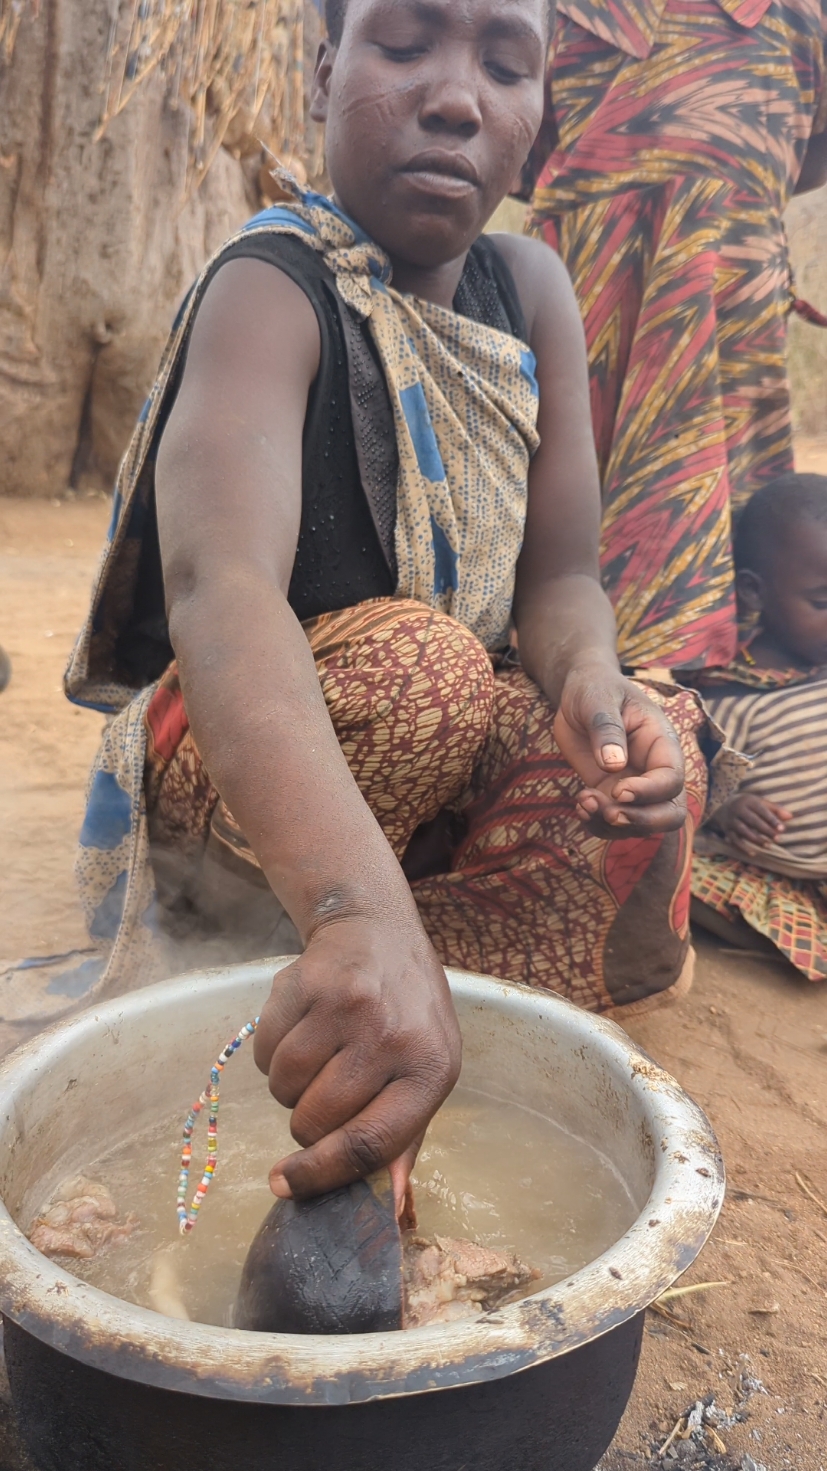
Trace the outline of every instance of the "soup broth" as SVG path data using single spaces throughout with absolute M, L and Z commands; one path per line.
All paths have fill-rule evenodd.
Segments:
M 536 1113 L 469 1088 L 457 1088 L 432 1122 L 413 1175 L 419 1234 L 468 1238 L 482 1245 L 512 1252 L 541 1274 L 528 1290 L 535 1291 L 559 1281 L 597 1257 L 622 1235 L 638 1214 L 630 1193 L 606 1156 Z M 146 1307 L 159 1307 L 158 1283 L 162 1281 L 168 1297 L 170 1283 L 191 1320 L 228 1327 L 247 1249 L 273 1202 L 267 1179 L 269 1167 L 296 1147 L 289 1133 L 289 1113 L 260 1093 L 220 1104 L 218 1168 L 194 1231 L 181 1239 L 175 1210 L 182 1118 L 167 1118 L 122 1149 L 83 1164 L 83 1173 L 108 1187 L 121 1217 L 134 1212 L 139 1226 L 125 1243 L 108 1247 L 92 1260 L 64 1263 L 76 1275 L 108 1293 Z M 200 1178 L 207 1130 L 202 1122 L 195 1132 L 190 1198 Z

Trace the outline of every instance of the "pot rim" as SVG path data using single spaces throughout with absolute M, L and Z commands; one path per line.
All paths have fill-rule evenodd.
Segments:
M 393 1333 L 329 1337 L 253 1333 L 170 1319 L 89 1286 L 36 1251 L 0 1202 L 0 1312 L 37 1339 L 86 1364 L 147 1385 L 218 1399 L 298 1405 L 335 1405 L 446 1389 L 507 1376 L 568 1352 L 612 1330 L 644 1310 L 690 1266 L 711 1233 L 723 1202 L 725 1177 L 721 1155 L 709 1121 L 687 1094 L 613 1022 L 583 1011 L 556 994 L 448 968 L 452 991 L 469 1003 L 549 1020 L 555 1032 L 582 1046 L 596 1043 L 616 1074 L 624 1073 L 654 1143 L 655 1177 L 648 1200 L 629 1229 L 599 1257 L 564 1280 L 481 1318 Z M 208 977 L 212 995 L 243 980 L 270 986 L 274 972 L 295 957 L 281 957 L 188 974 L 110 1001 L 54 1026 L 11 1054 L 0 1067 L 0 1113 L 8 1118 L 34 1064 L 45 1071 L 73 1048 L 74 1041 L 107 1026 L 120 1028 L 157 1002 L 191 1002 Z

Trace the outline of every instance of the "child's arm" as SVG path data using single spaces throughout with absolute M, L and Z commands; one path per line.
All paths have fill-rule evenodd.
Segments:
M 727 837 L 731 846 L 742 851 L 748 859 L 758 850 L 766 848 L 783 833 L 786 822 L 791 821 L 792 813 L 754 793 L 742 792 L 737 794 L 715 812 L 709 826 Z

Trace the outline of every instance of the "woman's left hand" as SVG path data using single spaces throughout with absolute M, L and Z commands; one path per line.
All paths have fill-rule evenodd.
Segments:
M 679 740 L 663 711 L 636 685 L 617 670 L 602 664 L 582 664 L 572 669 L 565 680 L 553 732 L 562 753 L 585 784 L 578 800 L 577 812 L 596 834 L 605 837 L 630 837 L 679 829 L 685 820 L 684 762 Z

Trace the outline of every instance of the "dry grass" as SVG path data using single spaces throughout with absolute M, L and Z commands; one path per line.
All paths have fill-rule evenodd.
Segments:
M 263 144 L 279 157 L 303 160 L 305 153 L 305 0 L 121 0 L 119 19 L 111 31 L 99 135 L 128 104 L 135 92 L 158 69 L 165 76 L 171 97 L 189 106 L 192 118 L 191 150 L 195 185 L 205 174 L 222 144 L 239 155 L 258 152 Z
M 320 21 L 312 0 L 120 0 L 111 26 L 101 85 L 102 97 L 99 138 L 151 76 L 162 75 L 170 102 L 190 109 L 192 186 L 197 187 L 222 145 L 239 157 L 268 151 L 306 175 L 317 176 L 322 167 L 320 131 L 306 127 L 305 45 L 319 39 Z M 0 59 L 10 62 L 24 11 L 37 18 L 42 0 L 0 0 Z
M 24 9 L 30 7 L 35 16 L 39 15 L 40 5 L 40 0 L 0 0 L 0 57 L 6 64 L 10 63 Z

